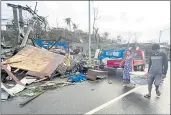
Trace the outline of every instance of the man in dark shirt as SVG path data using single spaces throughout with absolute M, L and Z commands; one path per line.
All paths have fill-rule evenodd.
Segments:
M 156 88 L 156 92 L 157 96 L 160 96 L 161 94 L 159 90 L 160 83 L 162 82 L 163 76 L 166 76 L 168 68 L 168 58 L 166 54 L 164 52 L 160 51 L 160 45 L 158 44 L 154 44 L 152 47 L 152 49 L 153 51 L 151 56 L 150 57 L 148 71 L 148 94 L 147 94 L 143 97 L 147 98 L 151 97 L 151 92 L 153 83 L 153 81 Z

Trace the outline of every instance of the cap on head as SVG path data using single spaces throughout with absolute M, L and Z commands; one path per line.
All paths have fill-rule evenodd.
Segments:
M 153 44 L 152 46 L 152 50 L 156 50 L 160 49 L 160 45 L 158 44 Z

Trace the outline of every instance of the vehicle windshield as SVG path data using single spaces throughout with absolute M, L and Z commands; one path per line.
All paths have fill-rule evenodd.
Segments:
M 139 53 L 135 52 L 133 52 L 133 59 L 142 59 L 142 57 Z

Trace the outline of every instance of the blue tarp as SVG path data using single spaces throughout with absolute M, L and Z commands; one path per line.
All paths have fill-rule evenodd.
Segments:
M 39 40 L 34 40 L 34 43 L 41 47 L 42 47 L 46 49 L 47 49 L 55 43 L 55 41 L 51 41 Z M 58 42 L 54 45 L 57 46 L 63 46 L 66 51 L 67 49 L 67 43 L 65 42 Z
M 126 50 L 125 49 L 121 50 L 115 50 L 112 49 L 108 50 L 103 50 L 102 52 L 98 57 L 99 60 L 101 60 L 105 58 L 115 58 L 113 59 L 123 58 L 124 56 L 124 54 Z
M 78 82 L 85 81 L 86 80 L 86 76 L 83 74 L 78 74 L 74 76 L 70 76 L 68 80 L 72 82 Z

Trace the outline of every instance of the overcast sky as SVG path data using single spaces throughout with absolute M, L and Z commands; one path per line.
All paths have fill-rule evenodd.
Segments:
M 99 11 L 98 15 L 102 17 L 97 21 L 96 27 L 100 28 L 99 29 L 100 34 L 102 34 L 106 31 L 110 33 L 110 38 L 116 37 L 117 35 L 130 36 L 130 33 L 136 33 L 137 38 L 140 42 L 144 40 L 147 41 L 151 39 L 152 40 L 158 40 L 159 36 L 159 31 L 161 30 L 170 28 L 170 1 L 93 1 L 95 2 L 91 2 L 91 8 L 96 7 L 98 7 Z M 38 1 L 38 7 L 37 5 L 38 14 L 44 16 L 48 16 L 47 18 L 51 27 L 56 27 L 58 21 L 59 26 L 62 27 L 66 27 L 66 25 L 64 21 L 64 18 L 71 17 L 72 21 L 79 25 L 79 28 L 83 30 L 84 31 L 88 32 L 88 1 Z M 12 18 L 12 11 L 10 7 L 7 7 L 6 3 L 10 3 L 24 5 L 32 6 L 33 9 L 37 1 L 2 1 L 1 3 L 2 13 L 1 11 L 2 17 L 0 18 Z M 160 41 L 166 41 L 170 42 L 170 30 L 165 30 L 167 31 L 163 31 L 161 38 L 162 40 Z M 27 17 L 29 16 L 28 13 L 24 13 L 24 16 Z M 134 36 L 132 36 L 132 41 L 134 38 Z

